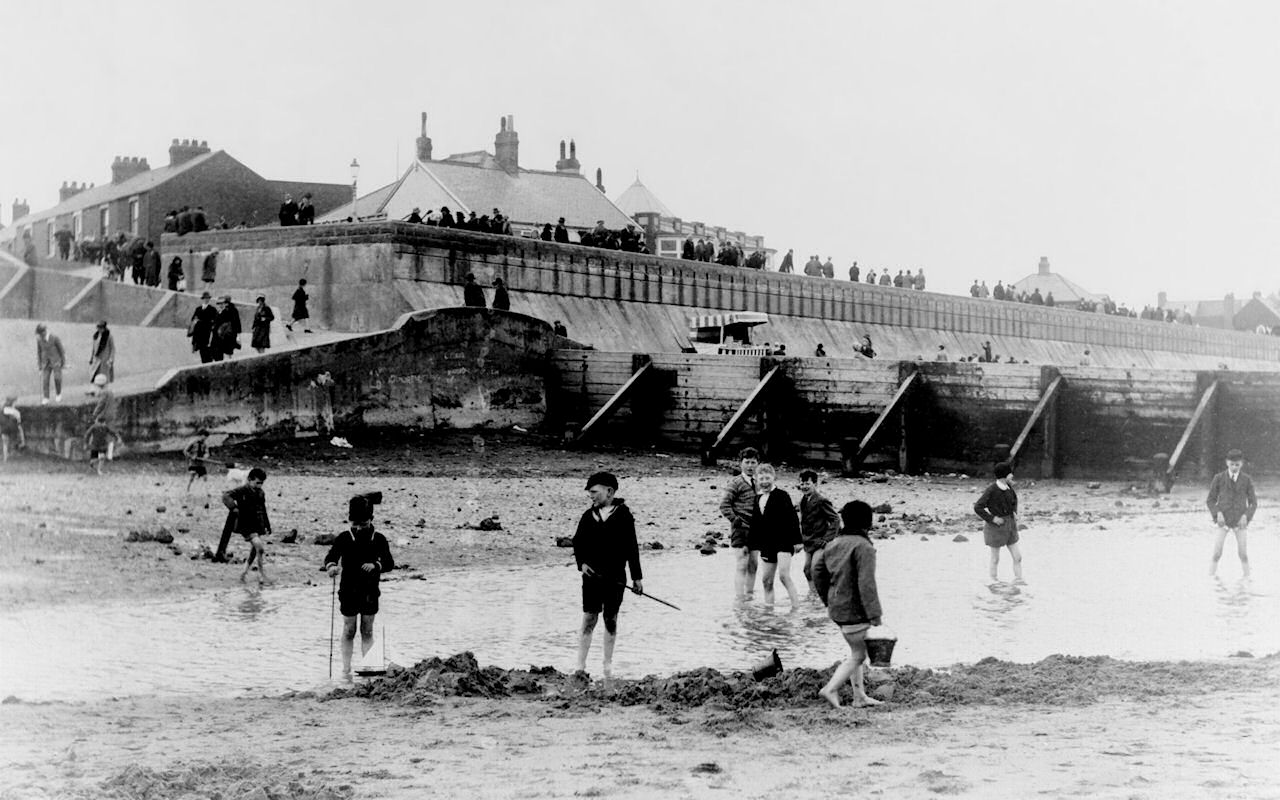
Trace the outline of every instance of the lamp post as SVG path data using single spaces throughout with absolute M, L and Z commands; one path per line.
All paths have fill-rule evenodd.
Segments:
M 349 167 L 352 181 L 352 220 L 358 222 L 357 197 L 357 182 L 360 166 L 357 160 L 354 157 Z

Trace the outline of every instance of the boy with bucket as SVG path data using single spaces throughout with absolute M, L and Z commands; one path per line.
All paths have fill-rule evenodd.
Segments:
M 625 578 L 629 569 L 634 594 L 642 594 L 642 575 L 634 518 L 622 499 L 615 497 L 618 486 L 617 478 L 609 472 L 596 472 L 587 481 L 586 487 L 592 506 L 582 514 L 572 541 L 576 563 L 582 575 L 582 617 L 576 668 L 579 673 L 586 674 L 586 662 L 595 626 L 602 610 L 604 615 L 605 629 L 603 657 L 603 673 L 607 681 L 611 678 L 613 653 L 617 630 L 617 617 L 627 585 Z
M 839 627 L 850 650 L 849 656 L 836 668 L 827 684 L 819 691 L 819 695 L 834 707 L 840 707 L 839 689 L 847 679 L 852 687 L 855 706 L 873 706 L 882 702 L 866 695 L 863 680 L 867 649 L 865 639 L 867 629 L 881 624 L 881 610 L 875 578 L 875 549 L 868 536 L 872 523 L 872 508 L 863 501 L 854 501 L 844 505 L 840 511 L 842 530 L 815 554 L 812 566 L 813 583 L 831 618 Z
M 370 495 L 356 495 L 349 500 L 349 530 L 338 534 L 325 558 L 325 568 L 331 579 L 342 573 L 337 595 L 344 622 L 341 644 L 343 680 L 351 680 L 351 666 L 358 616 L 361 639 L 362 656 L 367 655 L 373 643 L 375 614 L 379 611 L 380 575 L 395 569 L 387 538 L 375 530 L 373 524 L 373 505 L 381 499 L 381 492 Z
M 1215 475 L 1212 481 L 1207 499 L 1207 505 L 1214 523 L 1218 526 L 1210 574 L 1215 574 L 1228 532 L 1234 532 L 1243 576 L 1251 574 L 1247 551 L 1247 529 L 1259 505 L 1251 477 L 1241 471 L 1244 459 L 1242 451 L 1233 448 L 1226 455 L 1226 470 Z

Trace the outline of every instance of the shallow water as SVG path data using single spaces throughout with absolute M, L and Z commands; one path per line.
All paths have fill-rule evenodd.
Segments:
M 979 531 L 965 544 L 943 537 L 877 540 L 879 582 L 886 624 L 900 636 L 893 663 L 936 667 L 993 656 L 1023 663 L 1052 654 L 1105 655 L 1132 660 L 1218 659 L 1246 650 L 1258 656 L 1280 650 L 1280 548 L 1277 531 L 1258 525 L 1249 532 L 1254 577 L 1243 580 L 1230 538 L 1217 579 L 1206 574 L 1213 534 L 1196 513 L 1107 522 L 1108 531 L 1085 525 L 1040 525 L 1023 534 L 1026 585 L 990 584 Z M 330 584 L 312 587 L 259 589 L 240 585 L 182 600 L 62 606 L 0 614 L 0 696 L 15 695 L 25 700 L 69 700 L 156 693 L 267 693 L 328 686 Z M 777 606 L 767 609 L 759 598 L 745 604 L 733 602 L 731 553 L 702 556 L 695 551 L 642 553 L 646 590 L 681 607 L 681 612 L 628 593 L 621 614 L 614 673 L 629 678 L 706 666 L 747 670 L 777 647 L 784 665 L 826 667 L 848 652 L 818 601 L 806 599 L 792 612 L 779 585 Z M 471 649 L 482 663 L 513 667 L 549 664 L 568 671 L 574 665 L 580 582 L 571 566 L 429 571 L 426 580 L 398 580 L 385 584 L 371 662 L 381 664 L 384 634 L 387 658 L 406 665 L 426 657 Z M 791 568 L 803 599 L 805 591 L 801 555 Z M 599 672 L 601 623 L 588 669 Z M 1001 564 L 1001 578 L 1012 577 L 1006 553 Z

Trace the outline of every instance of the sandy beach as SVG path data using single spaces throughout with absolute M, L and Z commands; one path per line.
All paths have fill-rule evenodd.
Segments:
M 53 797 L 327 798 L 332 797 L 827 797 L 839 794 L 882 796 L 1279 797 L 1280 657 L 1274 654 L 1199 662 L 1140 662 L 1052 657 L 1031 665 L 985 660 L 940 671 L 896 666 L 874 680 L 894 687 L 889 702 L 873 710 L 829 709 L 812 694 L 832 665 L 804 665 L 757 685 L 747 676 L 706 671 L 585 685 L 568 676 L 569 646 L 563 661 L 540 673 L 492 668 L 460 657 L 415 665 L 379 684 L 266 697 L 152 695 L 47 703 L 13 695 L 0 704 L 0 798 Z M 563 564 L 568 551 L 556 546 L 584 502 L 582 476 L 599 467 L 618 471 L 629 504 L 661 511 L 662 524 L 643 527 L 640 540 L 670 548 L 694 548 L 722 526 L 714 502 L 731 465 L 705 469 L 689 454 L 564 452 L 517 433 L 406 437 L 393 448 L 356 440 L 348 450 L 314 440 L 240 447 L 225 456 L 268 469 L 266 492 L 274 526 L 269 566 L 277 586 L 320 584 L 318 535 L 343 529 L 347 496 L 358 491 L 384 491 L 378 522 L 403 566 L 389 580 L 429 579 L 434 564 L 476 569 L 523 564 Z M 236 582 L 241 564 L 216 564 L 201 556 L 215 545 L 223 516 L 220 471 L 187 495 L 181 459 L 124 457 L 97 478 L 82 464 L 19 457 L 0 468 L 0 513 L 8 523 L 0 544 L 0 607 L 13 612 L 101 600 L 172 597 L 215 591 Z M 870 476 L 828 481 L 831 496 L 891 505 L 876 529 L 883 536 L 973 536 L 969 505 L 983 481 L 959 476 Z M 1156 498 L 1125 484 L 1049 481 L 1023 485 L 1028 521 L 1089 520 L 1121 529 L 1126 516 L 1189 513 L 1203 502 L 1203 487 L 1191 480 Z M 162 529 L 174 537 L 170 544 L 125 539 Z M 1276 507 L 1280 495 L 1263 482 L 1262 508 Z M 796 467 L 783 465 L 783 486 L 793 485 Z M 501 530 L 483 530 L 480 521 L 497 517 Z M 233 562 L 244 557 L 244 544 L 233 541 Z

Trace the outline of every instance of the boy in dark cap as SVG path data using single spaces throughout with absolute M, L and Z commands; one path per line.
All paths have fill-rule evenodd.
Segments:
M 1244 457 L 1239 449 L 1231 449 L 1226 456 L 1226 470 L 1215 475 L 1212 481 L 1207 499 L 1207 504 L 1214 522 L 1218 527 L 1210 573 L 1215 574 L 1228 532 L 1234 532 L 1243 575 L 1248 576 L 1250 572 L 1247 550 L 1247 529 L 1258 507 L 1254 486 L 1250 476 L 1242 472 Z
M 588 479 L 586 486 L 592 505 L 580 518 L 573 540 L 574 555 L 579 570 L 582 574 L 582 609 L 584 614 L 581 626 L 576 670 L 585 674 L 587 658 L 599 614 L 603 611 L 605 623 L 603 670 L 606 681 L 612 676 L 612 659 L 617 630 L 617 616 L 622 602 L 628 569 L 632 582 L 632 590 L 638 594 L 642 592 L 642 575 L 634 518 L 622 499 L 615 497 L 618 486 L 617 478 L 609 472 L 597 472 Z
M 380 575 L 394 569 L 394 563 L 386 538 L 375 530 L 372 522 L 374 501 L 367 495 L 357 495 L 349 500 L 349 514 L 350 528 L 337 536 L 325 559 L 325 568 L 331 577 L 341 574 L 338 597 L 344 623 L 341 649 L 343 662 L 342 677 L 349 680 L 351 675 L 351 664 L 358 616 L 363 657 L 371 649 L 373 642 L 374 619 L 379 609 Z
M 996 582 L 1001 547 L 1007 547 L 1012 559 L 1015 582 L 1022 582 L 1022 557 L 1018 545 L 1019 537 L 1016 519 L 1018 504 L 1017 494 L 1012 485 L 1013 473 L 1011 463 L 1001 462 L 994 467 L 995 482 L 989 485 L 974 505 L 974 510 L 985 522 L 984 541 L 990 550 L 990 578 Z
M 261 585 L 270 582 L 265 574 L 265 546 L 262 538 L 271 533 L 271 526 L 265 506 L 265 495 L 262 488 L 267 476 L 264 470 L 255 467 L 249 471 L 245 484 L 222 493 L 222 502 L 234 515 L 234 527 L 252 547 L 239 580 L 245 581 L 256 557 Z

